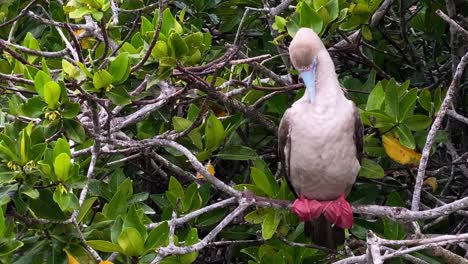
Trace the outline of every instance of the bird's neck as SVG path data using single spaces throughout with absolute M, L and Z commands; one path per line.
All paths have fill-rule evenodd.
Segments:
M 334 64 L 329 54 L 325 49 L 317 54 L 317 70 L 316 74 L 317 76 L 316 80 L 316 84 L 318 88 L 317 90 L 322 90 L 322 92 L 333 90 L 340 90 L 340 85 L 336 73 Z
M 330 56 L 326 50 L 320 51 L 317 55 L 317 70 L 316 68 L 315 94 L 314 105 L 324 105 L 324 107 L 329 104 L 341 97 L 344 96 L 340 86 L 333 62 Z M 308 96 L 306 91 L 303 98 L 308 101 Z

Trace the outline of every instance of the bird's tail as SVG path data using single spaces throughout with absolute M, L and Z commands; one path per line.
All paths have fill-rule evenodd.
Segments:
M 336 249 L 340 245 L 344 243 L 345 236 L 344 229 L 334 226 L 327 221 L 322 214 L 318 219 L 311 221 L 305 222 L 304 230 L 306 235 L 312 238 L 312 241 L 317 245 L 331 249 Z

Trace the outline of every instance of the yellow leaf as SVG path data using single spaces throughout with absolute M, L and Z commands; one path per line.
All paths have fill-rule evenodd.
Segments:
M 64 249 L 65 253 L 66 252 L 68 260 L 68 264 L 80 264 L 79 262 L 68 250 Z
M 424 179 L 424 184 L 429 185 L 432 189 L 433 193 L 434 192 L 436 191 L 438 186 L 437 179 L 434 177 L 430 177 L 425 180 Z
M 113 264 L 113 262 L 106 260 L 104 261 L 100 261 L 99 264 Z
M 205 166 L 205 167 L 209 173 L 213 176 L 215 175 L 215 169 L 213 165 L 212 165 L 210 161 L 208 161 L 208 162 Z M 201 179 L 205 178 L 201 174 L 197 172 L 196 177 L 197 179 Z
M 82 35 L 81 34 L 86 32 L 86 30 L 84 29 L 76 29 L 78 30 L 73 30 L 73 34 L 76 36 Z
M 388 156 L 393 160 L 400 164 L 405 165 L 417 165 L 421 157 L 421 154 L 400 144 L 399 140 L 393 136 L 383 135 L 382 138 L 384 148 Z

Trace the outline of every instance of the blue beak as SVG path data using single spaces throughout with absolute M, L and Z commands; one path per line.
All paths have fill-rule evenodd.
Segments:
M 316 58 L 314 58 L 311 65 L 310 69 L 301 72 L 300 75 L 306 87 L 306 91 L 308 95 L 309 101 L 312 102 L 314 101 L 316 92 L 316 76 L 317 62 Z

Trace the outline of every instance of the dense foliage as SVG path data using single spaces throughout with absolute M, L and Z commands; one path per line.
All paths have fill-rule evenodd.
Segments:
M 466 1 L 321 0 L 280 1 L 276 0 L 178 0 L 157 2 L 144 0 L 7 0 L 0 2 L 0 97 L 1 109 L 0 162 L 0 263 L 94 263 L 105 260 L 115 263 L 321 263 L 347 259 L 351 263 L 380 258 L 375 252 L 364 255 L 375 244 L 384 258 L 398 249 L 420 245 L 421 249 L 386 257 L 395 262 L 433 263 L 463 262 L 467 238 L 466 209 L 467 145 L 467 81 L 461 77 L 467 60 Z M 364 158 L 359 178 L 348 198 L 355 208 L 355 224 L 347 233 L 346 250 L 331 251 L 313 245 L 303 233 L 304 227 L 287 207 L 294 196 L 284 179 L 277 153 L 277 126 L 285 110 L 303 94 L 302 86 L 290 64 L 287 52 L 288 43 L 299 27 L 308 27 L 319 33 L 334 59 L 340 81 L 348 96 L 358 105 L 365 128 Z M 457 238 L 449 237 L 438 244 L 410 239 L 423 238 L 427 234 L 463 234 Z M 443 20 L 444 13 L 449 15 L 460 28 Z M 435 118 L 442 119 L 449 110 L 441 131 Z M 407 239 L 401 244 L 388 241 Z M 418 207 L 426 213 L 417 215 Z M 432 124 L 434 135 L 428 134 Z M 389 206 L 410 208 L 414 211 Z

